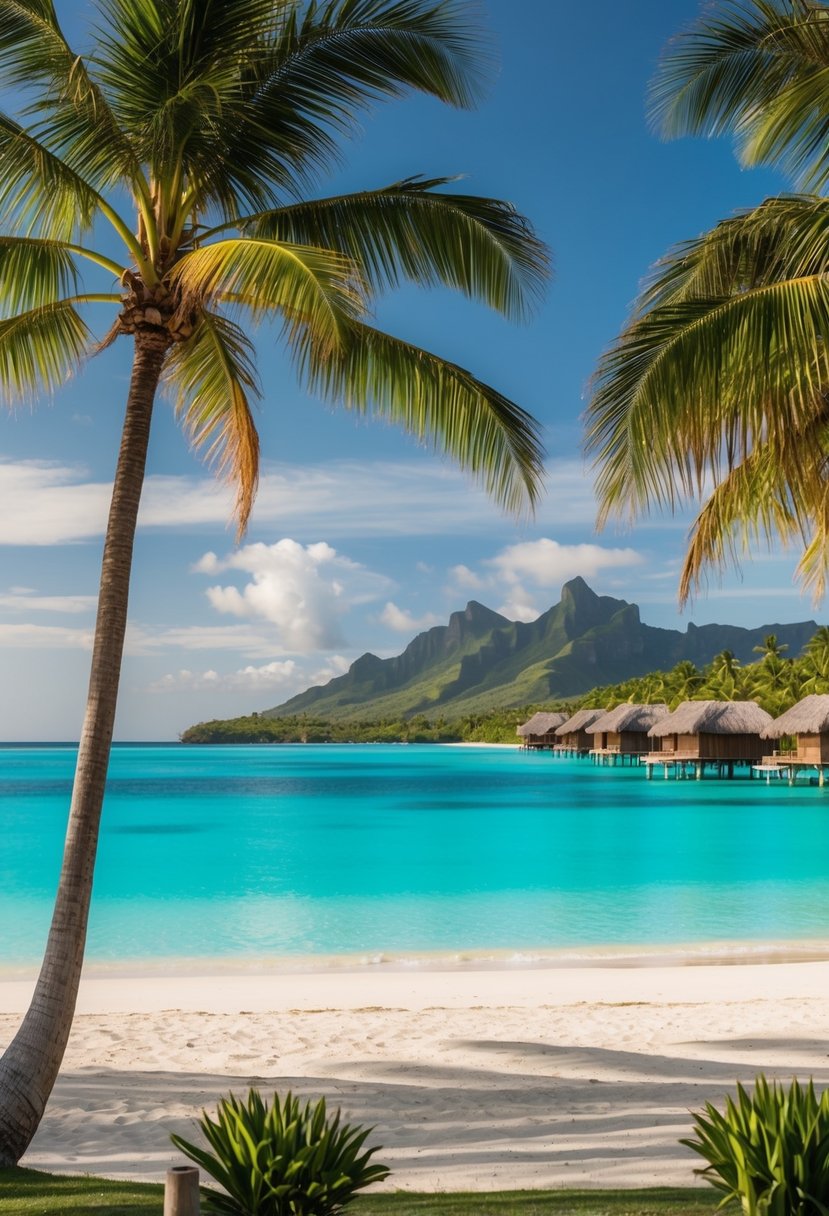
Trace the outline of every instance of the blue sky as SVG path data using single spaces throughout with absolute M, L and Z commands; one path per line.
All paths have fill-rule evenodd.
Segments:
M 697 13 L 697 0 L 599 0 L 581 7 L 554 0 L 487 0 L 483 8 L 501 60 L 486 101 L 474 112 L 456 112 L 415 97 L 365 115 L 339 175 L 320 184 L 319 194 L 383 185 L 410 175 L 466 174 L 465 190 L 507 198 L 528 215 L 553 251 L 556 273 L 544 306 L 529 326 L 515 327 L 450 293 L 405 290 L 383 300 L 379 318 L 391 330 L 466 366 L 532 411 L 543 423 L 549 455 L 548 489 L 532 524 L 505 519 L 464 477 L 393 429 L 336 411 L 302 394 L 266 330 L 258 335 L 264 396 L 258 416 L 264 461 L 261 493 L 244 544 L 235 547 L 228 494 L 189 452 L 164 401 L 157 410 L 136 554 L 117 739 L 171 739 L 193 721 L 264 709 L 340 671 L 362 652 L 397 654 L 415 633 L 475 598 L 513 618 L 531 619 L 558 600 L 562 582 L 579 573 L 599 592 L 637 601 L 647 623 L 670 626 L 721 620 L 753 626 L 826 615 L 801 596 L 793 581 L 796 553 L 766 553 L 718 581 L 680 617 L 675 584 L 687 520 L 653 519 L 624 532 L 595 533 L 591 478 L 581 456 L 580 414 L 595 361 L 620 328 L 643 274 L 667 248 L 787 185 L 770 171 L 741 171 L 727 141 L 659 141 L 644 117 L 646 86 L 662 46 Z M 132 352 L 123 338 L 48 403 L 0 415 L 0 659 L 5 694 L 0 701 L 0 740 L 75 739 L 82 718 L 102 535 Z M 68 30 L 83 30 L 88 9 L 72 0 L 57 4 Z

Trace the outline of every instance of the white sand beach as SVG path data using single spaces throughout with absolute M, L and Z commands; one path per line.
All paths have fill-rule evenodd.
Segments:
M 608 965 L 437 969 L 368 967 L 287 974 L 90 975 L 85 981 L 62 1076 L 24 1165 L 51 1170 L 158 1179 L 175 1160 L 168 1133 L 192 1133 L 194 1115 L 231 1089 L 242 1092 L 249 1085 L 326 1097 L 350 1118 L 377 1126 L 374 1137 L 393 1173 L 386 1187 L 438 1191 L 539 1187 L 691 1185 L 696 1158 L 676 1142 L 690 1130 L 689 1112 L 761 1071 L 785 1079 L 813 1075 L 820 1086 L 829 1082 L 829 961 L 799 961 L 680 965 Z M 9 1040 L 30 992 L 31 980 L 0 981 L 0 1047 Z

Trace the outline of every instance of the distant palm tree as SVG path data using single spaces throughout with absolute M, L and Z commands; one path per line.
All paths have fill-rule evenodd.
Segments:
M 805 647 L 802 655 L 806 661 L 806 668 L 810 673 L 806 681 L 805 690 L 810 693 L 819 693 L 824 694 L 829 692 L 829 626 L 820 626 Z
M 37 1128 L 63 1055 L 78 989 L 125 630 L 133 543 L 155 395 L 162 380 L 173 393 L 176 412 L 191 442 L 235 484 L 239 534 L 247 524 L 257 486 L 259 446 L 250 406 L 259 388 L 247 323 L 274 319 L 302 382 L 313 392 L 398 423 L 472 471 L 509 510 L 533 503 L 539 490 L 542 459 L 536 425 L 525 412 L 470 372 L 371 325 L 369 309 L 376 294 L 403 281 L 452 287 L 517 319 L 528 315 L 548 275 L 547 255 L 526 220 L 505 203 L 446 190 L 449 178 L 413 178 L 348 196 L 308 198 L 309 182 L 337 160 L 336 135 L 348 130 L 361 106 L 415 89 L 460 107 L 475 101 L 483 62 L 480 40 L 459 0 L 104 0 L 91 53 L 80 57 L 67 43 L 50 0 L 0 0 L 0 86 L 20 89 L 29 104 L 22 121 L 0 114 L 0 392 L 5 400 L 54 390 L 97 345 L 92 342 L 85 306 L 102 304 L 111 312 L 104 344 L 127 337 L 134 343 L 133 366 L 104 551 L 87 711 L 82 730 L 63 867 L 45 957 L 29 1012 L 0 1063 L 0 1166 L 18 1161 Z M 100 283 L 81 284 L 81 265 L 97 273 Z
M 735 699 L 741 669 L 739 661 L 731 650 L 725 649 L 713 658 L 708 683 L 709 687 L 716 691 L 717 697 L 729 700 Z
M 704 678 L 702 674 L 691 660 L 682 660 L 669 672 L 664 677 L 664 689 L 670 708 L 674 709 L 683 701 L 693 699 L 702 687 Z
M 745 165 L 771 164 L 791 173 L 798 187 L 820 193 L 768 199 L 760 206 L 725 220 L 703 236 L 676 247 L 658 264 L 634 309 L 631 321 L 601 361 L 587 415 L 587 448 L 596 460 L 600 522 L 707 497 L 693 526 L 679 585 L 683 602 L 710 567 L 737 561 L 741 552 L 778 537 L 805 545 L 798 572 L 818 596 L 824 592 L 829 559 L 829 200 L 823 195 L 829 180 L 829 6 L 810 0 L 723 0 L 705 7 L 696 25 L 670 43 L 652 91 L 654 113 L 666 135 L 735 133 Z

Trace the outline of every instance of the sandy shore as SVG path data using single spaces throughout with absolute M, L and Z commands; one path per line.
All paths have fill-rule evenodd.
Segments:
M 25 1164 L 45 1169 L 158 1179 L 174 1160 L 168 1132 L 191 1134 L 193 1116 L 223 1093 L 255 1085 L 327 1097 L 352 1119 L 373 1124 L 393 1174 L 387 1186 L 428 1190 L 693 1184 L 696 1159 L 676 1141 L 690 1130 L 689 1112 L 761 1070 L 778 1077 L 814 1075 L 820 1085 L 829 1084 L 829 962 L 784 962 L 767 964 L 624 967 L 610 966 L 393 971 L 382 968 L 264 975 L 94 977 L 85 981 L 62 1076 Z M 30 981 L 0 981 L 0 1046 L 8 1041 L 29 995 Z

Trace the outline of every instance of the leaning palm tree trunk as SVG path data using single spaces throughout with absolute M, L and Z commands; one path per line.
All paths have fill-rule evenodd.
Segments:
M 102 805 L 112 737 L 127 616 L 133 545 L 146 459 L 154 397 L 169 342 L 164 333 L 138 335 L 104 549 L 95 634 L 86 712 L 80 741 L 62 869 L 46 950 L 31 1005 L 16 1035 L 0 1061 L 0 1167 L 17 1163 L 36 1131 L 59 1070 L 72 1023 L 81 974 Z

